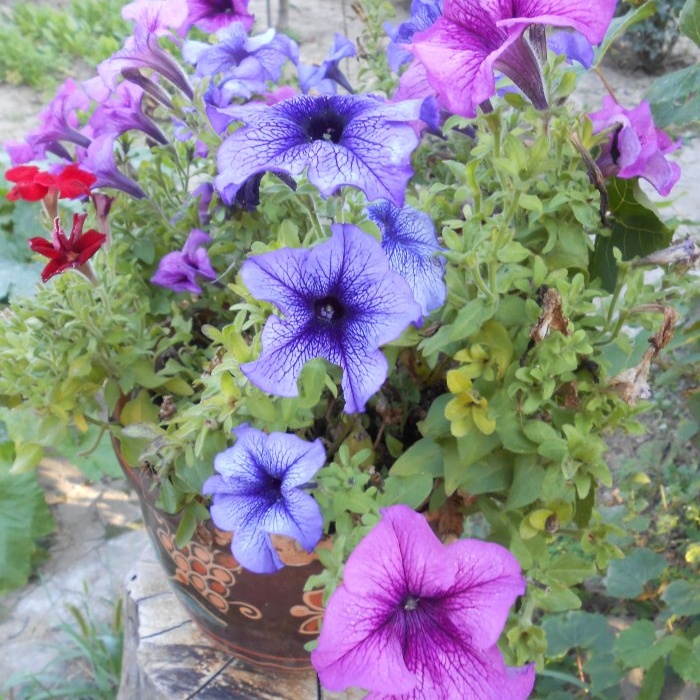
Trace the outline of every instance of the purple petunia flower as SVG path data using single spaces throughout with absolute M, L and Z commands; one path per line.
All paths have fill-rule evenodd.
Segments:
M 538 109 L 547 108 L 547 103 L 539 63 L 532 48 L 524 36 L 525 29 L 533 24 L 572 28 L 580 32 L 592 45 L 601 42 L 613 15 L 616 0 L 496 0 L 486 3 L 476 0 L 444 0 L 444 14 L 427 30 L 414 35 L 412 50 L 425 66 L 429 82 L 438 93 L 442 104 L 452 112 L 468 117 L 475 117 L 477 107 L 495 94 L 494 70 L 500 71 L 514 82 Z
M 406 183 L 413 173 L 409 156 L 420 140 L 408 122 L 419 118 L 422 101 L 418 100 L 395 103 L 386 103 L 372 97 L 359 95 L 327 96 L 302 95 L 270 106 L 231 106 L 218 111 L 231 122 L 241 120 L 245 125 L 226 138 L 217 155 L 218 175 L 214 184 L 225 202 L 230 203 L 239 187 L 253 174 L 269 171 L 285 172 L 296 177 L 306 170 L 309 181 L 317 187 L 324 196 L 329 196 L 345 185 L 357 187 L 370 199 L 387 198 L 398 204 L 403 204 Z
M 121 190 L 133 197 L 139 199 L 146 197 L 145 193 L 137 183 L 119 171 L 115 161 L 114 150 L 115 134 L 106 133 L 92 140 L 87 150 L 78 149 L 78 161 L 80 166 L 97 176 L 95 187 L 106 187 Z
M 385 23 L 384 28 L 390 40 L 387 50 L 388 63 L 391 70 L 398 73 L 401 66 L 413 58 L 406 46 L 412 42 L 414 34 L 429 28 L 441 15 L 443 7 L 443 0 L 413 0 L 411 4 L 410 18 L 395 28 L 389 23 Z
M 568 62 L 576 61 L 581 64 L 584 68 L 589 69 L 593 64 L 595 56 L 593 48 L 587 39 L 580 33 L 575 31 L 562 29 L 553 32 L 549 37 L 547 43 L 550 50 L 557 54 L 565 54 Z
M 310 657 L 324 687 L 337 692 L 353 685 L 371 690 L 367 700 L 522 700 L 530 695 L 535 678 L 533 665 L 515 668 L 505 666 L 497 644 L 511 605 L 526 589 L 517 559 L 499 545 L 465 538 L 444 546 L 433 533 L 424 517 L 402 504 L 383 509 L 381 522 L 358 544 L 345 565 L 342 584 L 332 595 L 327 606 L 317 647 Z
M 218 43 L 212 44 L 196 41 L 188 41 L 183 48 L 183 56 L 185 60 L 195 65 L 197 73 L 202 76 L 222 76 L 220 87 L 222 96 L 218 102 L 227 105 L 233 96 L 248 98 L 254 94 L 264 92 L 267 88 L 268 81 L 276 82 L 280 79 L 284 64 L 288 61 L 297 64 L 299 55 L 299 47 L 293 40 L 271 28 L 259 35 L 249 37 L 243 26 L 237 22 L 217 33 Z
M 146 88 L 143 83 L 134 79 L 143 75 L 139 72 L 144 68 L 152 70 L 166 79 L 178 88 L 189 98 L 193 98 L 193 90 L 183 70 L 174 58 L 158 44 L 158 35 L 162 32 L 162 13 L 155 11 L 143 11 L 140 21 L 135 24 L 133 35 L 127 38 L 122 49 L 116 52 L 109 58 L 99 64 L 97 68 L 99 76 L 113 90 L 120 75 Z M 154 7 L 160 3 L 153 3 Z M 148 3 L 143 6 L 148 8 Z
M 187 3 L 180 0 L 135 0 L 123 6 L 121 12 L 122 17 L 137 24 L 147 24 L 155 34 L 166 36 L 171 35 L 171 30 L 178 31 L 185 21 L 188 14 L 188 8 Z
M 680 176 L 680 168 L 678 164 L 666 159 L 665 155 L 680 148 L 681 140 L 674 142 L 666 133 L 656 128 L 648 101 L 643 101 L 632 110 L 626 110 L 611 97 L 607 96 L 603 100 L 603 109 L 589 115 L 592 122 L 595 133 L 614 127 L 610 139 L 602 148 L 597 163 L 605 177 L 616 176 L 623 179 L 637 177 L 641 177 L 649 181 L 662 196 L 668 195 Z
M 389 267 L 388 260 L 377 241 L 354 226 L 335 224 L 331 238 L 311 249 L 282 249 L 249 258 L 242 266 L 241 277 L 253 296 L 276 305 L 286 317 L 269 316 L 262 333 L 262 351 L 257 360 L 241 365 L 242 371 L 259 389 L 280 396 L 298 396 L 297 380 L 304 364 L 313 358 L 322 357 L 343 369 L 342 385 L 347 413 L 363 411 L 367 400 L 380 388 L 387 376 L 388 364 L 379 347 L 397 338 L 406 327 L 420 318 L 421 312 L 406 281 Z
M 144 93 L 142 88 L 130 82 L 121 82 L 107 99 L 102 102 L 93 113 L 87 123 L 93 128 L 93 136 L 97 137 L 106 134 L 120 135 L 127 131 L 134 129 L 142 131 L 161 144 L 167 144 L 167 139 L 152 119 L 146 116 L 142 109 L 142 104 Z
M 313 88 L 320 94 L 336 94 L 338 84 L 351 94 L 355 92 L 346 77 L 341 71 L 338 65 L 341 60 L 357 55 L 355 45 L 346 37 L 336 32 L 334 36 L 334 41 L 327 57 L 320 65 L 306 65 L 300 64 L 298 68 L 299 84 L 302 91 L 308 94 Z
M 202 245 L 211 242 L 210 236 L 199 229 L 192 229 L 181 251 L 176 251 L 166 254 L 160 261 L 156 272 L 151 279 L 152 283 L 162 286 L 177 292 L 189 292 L 201 295 L 202 290 L 197 281 L 198 276 L 210 280 L 216 279 L 216 274 L 211 266 L 206 249 Z
M 81 128 L 78 112 L 87 110 L 90 102 L 89 97 L 73 79 L 68 78 L 58 89 L 52 100 L 39 114 L 40 126 L 27 135 L 22 143 L 10 141 L 5 144 L 13 165 L 19 165 L 35 160 L 43 160 L 48 152 L 53 153 L 60 158 L 70 161 L 74 160 L 70 153 L 61 142 L 66 141 L 84 148 L 89 145 L 90 139 Z
M 270 535 L 283 535 L 295 539 L 307 551 L 312 551 L 321 538 L 323 530 L 323 518 L 317 502 L 301 489 L 324 464 L 326 456 L 321 440 L 307 442 L 292 434 L 278 433 L 266 434 L 243 423 L 233 431 L 237 437 L 235 445 L 214 457 L 214 466 L 218 474 L 207 479 L 201 492 L 214 495 L 210 509 L 212 520 L 219 529 L 234 532 L 231 547 L 232 554 L 243 567 L 257 573 L 272 573 L 284 567 L 270 539 Z
M 407 281 L 413 292 L 414 298 L 421 307 L 423 315 L 427 316 L 431 311 L 443 305 L 446 297 L 446 286 L 444 280 L 445 259 L 436 256 L 440 250 L 433 222 L 428 214 L 406 206 L 400 209 L 388 201 L 384 200 L 368 206 L 368 217 L 377 224 L 382 236 L 381 245 L 388 258 L 391 268 L 400 274 Z
M 214 33 L 236 22 L 241 24 L 246 31 L 250 31 L 256 18 L 248 12 L 249 0 L 186 0 L 189 8 L 189 13 L 183 27 L 180 31 L 183 36 L 193 25 L 207 33 Z

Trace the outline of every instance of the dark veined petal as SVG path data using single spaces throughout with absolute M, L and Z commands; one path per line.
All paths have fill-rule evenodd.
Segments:
M 310 443 L 295 436 L 282 433 L 266 434 L 244 423 L 234 430 L 237 440 L 234 446 L 218 454 L 213 463 L 218 474 L 205 481 L 203 493 L 213 495 L 210 511 L 213 522 L 221 529 L 233 532 L 232 553 L 244 567 L 262 574 L 280 569 L 282 565 L 269 539 L 269 534 L 284 535 L 295 539 L 309 552 L 315 547 L 323 534 L 323 518 L 316 500 L 296 487 L 304 485 L 325 463 L 325 453 L 320 439 Z
M 224 120 L 225 115 L 245 121 L 245 125 L 226 138 L 218 151 L 217 162 L 219 173 L 214 184 L 226 202 L 231 202 L 238 188 L 251 176 L 259 172 L 274 171 L 296 176 L 307 170 L 308 178 L 324 196 L 331 195 L 342 186 L 353 186 L 363 190 L 369 199 L 383 197 L 399 203 L 403 201 L 406 183 L 411 176 L 410 155 L 418 142 L 418 136 L 408 123 L 420 117 L 420 101 L 391 104 L 366 96 L 318 96 L 302 95 L 261 109 L 241 108 L 220 109 L 217 120 Z
M 370 205 L 368 209 L 369 216 L 378 226 L 382 235 L 382 247 L 387 255 L 391 267 L 405 278 L 413 292 L 415 300 L 420 304 L 424 316 L 444 303 L 446 296 L 446 286 L 444 280 L 444 271 L 445 261 L 437 256 L 440 249 L 437 239 L 434 225 L 428 214 L 406 206 L 400 209 L 387 200 Z
M 268 319 L 261 335 L 262 351 L 257 360 L 241 365 L 242 372 L 259 388 L 275 395 L 298 396 L 297 380 L 303 366 L 310 359 L 321 357 L 343 368 L 343 386 L 347 412 L 363 411 L 366 402 L 380 387 L 386 377 L 388 366 L 378 347 L 398 337 L 410 323 L 420 318 L 420 310 L 406 281 L 390 269 L 388 261 L 377 241 L 353 225 L 333 225 L 333 237 L 308 251 L 289 250 L 286 258 L 283 249 L 251 258 L 243 267 L 243 279 L 252 285 L 251 291 L 276 304 L 286 314 L 284 319 L 272 316 Z
M 317 649 L 311 657 L 322 683 L 335 691 L 358 685 L 373 691 L 368 697 L 385 700 L 453 700 L 525 700 L 534 685 L 534 668 L 507 669 L 495 643 L 515 596 L 525 589 L 516 559 L 500 545 L 464 540 L 444 547 L 422 516 L 406 506 L 398 505 L 382 510 L 382 519 L 351 554 L 344 568 L 344 582 L 329 599 Z M 374 667 L 383 669 L 376 675 Z
M 262 530 L 256 529 L 243 529 L 234 532 L 231 546 L 232 554 L 243 567 L 256 573 L 272 573 L 284 567 L 271 541 L 269 535 Z

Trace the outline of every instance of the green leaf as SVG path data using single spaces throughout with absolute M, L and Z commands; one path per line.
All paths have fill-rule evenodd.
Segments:
M 614 637 L 606 619 L 602 614 L 579 611 L 571 611 L 564 615 L 552 616 L 545 619 L 542 626 L 547 636 L 548 644 L 548 655 L 553 656 L 558 656 L 567 652 L 571 649 L 586 649 L 602 651 L 611 649 Z
M 197 516 L 196 502 L 189 502 L 182 511 L 182 516 L 175 535 L 175 545 L 180 548 L 186 545 L 191 539 L 196 528 L 198 519 Z
M 423 438 L 415 443 L 395 461 L 390 470 L 391 476 L 406 476 L 419 474 L 430 475 L 430 478 L 442 476 L 443 455 L 441 446 L 430 438 Z
M 468 493 L 474 495 L 504 491 L 508 488 L 512 481 L 512 465 L 507 457 L 503 454 L 491 454 L 482 462 L 471 465 L 465 469 L 459 486 Z
M 700 0 L 687 0 L 680 13 L 679 18 L 679 24 L 681 32 L 690 39 L 698 46 L 700 46 Z
M 418 427 L 421 433 L 425 437 L 438 438 L 451 436 L 450 422 L 445 416 L 444 412 L 446 406 L 453 397 L 450 393 L 440 395 L 434 400 L 429 409 L 426 418 L 418 423 Z
M 445 483 L 445 491 L 448 496 L 458 488 L 477 488 L 470 493 L 482 493 L 492 490 L 501 490 L 509 485 L 511 476 L 504 484 L 503 479 L 505 475 L 499 467 L 486 468 L 483 464 L 475 465 L 477 461 L 489 454 L 499 443 L 498 437 L 494 434 L 488 436 L 478 431 L 473 432 L 457 440 L 445 443 L 443 450 L 443 463 Z M 475 469 L 469 469 L 473 464 Z
M 642 21 L 654 15 L 656 11 L 656 3 L 649 1 L 629 11 L 623 16 L 613 19 L 609 26 L 607 33 L 603 41 L 596 51 L 594 65 L 599 66 L 603 58 L 613 43 L 633 25 Z
M 428 474 L 416 474 L 409 476 L 398 476 L 390 475 L 384 482 L 384 492 L 381 499 L 381 507 L 403 503 L 415 509 L 421 505 L 429 498 L 433 485 L 433 477 Z
M 660 577 L 667 565 L 664 557 L 645 548 L 637 548 L 625 558 L 611 561 L 604 581 L 608 594 L 615 597 L 628 599 L 635 598 L 643 592 L 645 584 Z
M 640 667 L 646 669 L 650 668 L 658 659 L 663 658 L 682 640 L 678 637 L 664 636 L 657 640 L 656 628 L 650 620 L 638 620 L 627 629 L 621 632 L 614 644 L 613 649 L 615 654 L 620 662 L 629 668 Z
M 12 474 L 21 474 L 35 470 L 44 455 L 44 448 L 34 443 L 22 443 L 16 450 L 15 458 L 11 470 Z
M 552 561 L 546 569 L 546 574 L 547 578 L 553 578 L 566 585 L 573 585 L 581 582 L 595 574 L 595 568 L 593 564 L 574 554 L 564 554 L 552 560 Z
M 655 123 L 658 128 L 666 128 L 671 125 L 684 126 L 697 122 L 700 111 L 700 92 L 697 87 L 700 82 L 700 65 L 696 64 L 663 76 L 654 82 L 644 96 L 650 103 Z
M 581 607 L 581 600 L 571 588 L 563 584 L 554 583 L 545 590 L 538 589 L 532 592 L 532 597 L 538 607 L 547 612 L 557 613 L 559 612 L 575 610 Z
M 700 684 L 700 635 L 691 642 L 688 640 L 684 640 L 671 652 L 670 661 L 673 668 L 684 680 L 691 682 Z
M 623 670 L 618 667 L 615 662 L 615 656 L 611 653 L 602 653 L 596 652 L 589 660 L 586 669 L 590 677 L 591 685 L 593 692 L 593 697 L 599 697 L 603 698 L 609 696 L 601 694 L 603 691 L 619 684 L 625 674 Z
M 462 340 L 474 334 L 483 324 L 487 320 L 492 317 L 494 309 L 492 305 L 488 304 L 481 297 L 469 302 L 459 311 L 450 328 L 449 335 L 449 339 L 452 341 Z
M 636 700 L 659 700 L 665 683 L 665 663 L 664 659 L 658 659 L 644 675 L 641 688 Z
M 671 613 L 677 616 L 688 616 L 700 614 L 700 581 L 691 582 L 686 580 L 677 580 L 670 583 L 661 596 L 662 600 L 669 606 Z
M 513 470 L 513 480 L 509 490 L 508 497 L 505 506 L 506 510 L 513 510 L 533 503 L 540 496 L 542 484 L 544 480 L 545 471 L 543 467 L 537 463 L 534 459 L 525 457 L 520 459 L 516 458 Z
M 36 540 L 53 532 L 53 521 L 51 513 L 45 502 L 43 492 L 37 483 L 36 473 L 12 474 L 0 469 L 0 594 L 25 584 L 32 570 L 32 561 L 37 551 Z
M 621 250 L 623 260 L 629 260 L 638 256 L 645 256 L 668 245 L 674 232 L 662 222 L 641 190 L 636 179 L 628 180 L 613 178 L 608 187 L 609 209 L 611 213 L 612 232 L 610 236 L 597 235 L 589 270 L 592 277 L 599 277 L 605 289 L 613 292 L 617 279 L 617 264 L 613 256 L 613 247 Z
M 119 477 L 124 475 L 116 457 L 108 430 L 101 434 L 98 426 L 92 425 L 85 434 L 74 431 L 68 431 L 66 438 L 58 447 L 59 453 L 77 467 L 91 480 L 99 480 L 102 476 Z

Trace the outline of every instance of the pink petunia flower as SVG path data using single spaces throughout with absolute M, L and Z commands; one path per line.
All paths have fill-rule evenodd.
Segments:
M 533 666 L 506 667 L 497 645 L 511 605 L 526 588 L 516 557 L 500 545 L 465 538 L 444 546 L 432 531 L 424 517 L 403 504 L 381 510 L 382 519 L 351 554 L 344 568 L 343 583 L 329 599 L 316 651 L 310 657 L 324 687 L 338 692 L 354 685 L 369 690 L 368 700 L 524 700 L 531 692 L 535 678 Z
M 452 112 L 468 117 L 475 117 L 477 107 L 496 93 L 494 70 L 498 70 L 512 80 L 539 110 L 548 107 L 539 62 L 523 33 L 531 25 L 543 25 L 572 28 L 579 32 L 593 45 L 602 41 L 613 15 L 616 0 L 445 0 L 443 15 L 428 29 L 413 36 L 412 52 L 425 66 L 429 83 L 439 95 L 441 104 Z
M 603 146 L 597 163 L 605 177 L 617 176 L 624 179 L 639 177 L 648 180 L 662 196 L 667 196 L 680 177 L 680 168 L 678 164 L 668 160 L 665 156 L 679 148 L 681 144 L 680 140 L 673 142 L 669 136 L 655 126 L 649 103 L 643 100 L 636 108 L 629 110 L 625 109 L 610 96 L 603 98 L 603 109 L 589 115 L 596 133 L 613 128 L 609 141 Z

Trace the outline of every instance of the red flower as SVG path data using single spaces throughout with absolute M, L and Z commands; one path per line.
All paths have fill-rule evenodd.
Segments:
M 48 193 L 48 187 L 35 181 L 40 172 L 38 167 L 34 166 L 29 166 L 21 165 L 8 170 L 5 175 L 6 179 L 17 184 L 7 194 L 8 199 L 14 201 L 19 199 L 23 199 L 29 201 L 39 201 Z
M 92 174 L 79 168 L 76 164 L 69 164 L 57 175 L 39 170 L 38 166 L 27 166 L 23 165 L 12 168 L 5 173 L 6 180 L 16 183 L 7 195 L 8 199 L 12 200 L 23 199 L 29 201 L 37 201 L 43 199 L 54 188 L 58 193 L 59 198 L 66 198 L 71 199 L 90 194 L 90 188 L 96 181 L 96 177 Z
M 70 268 L 80 268 L 90 259 L 106 240 L 106 236 L 92 228 L 83 234 L 82 230 L 87 214 L 74 214 L 72 229 L 68 238 L 57 217 L 54 221 L 54 227 L 52 233 L 52 240 L 36 237 L 29 240 L 29 246 L 33 251 L 50 259 L 42 272 L 42 281 L 46 282 L 51 277 Z

